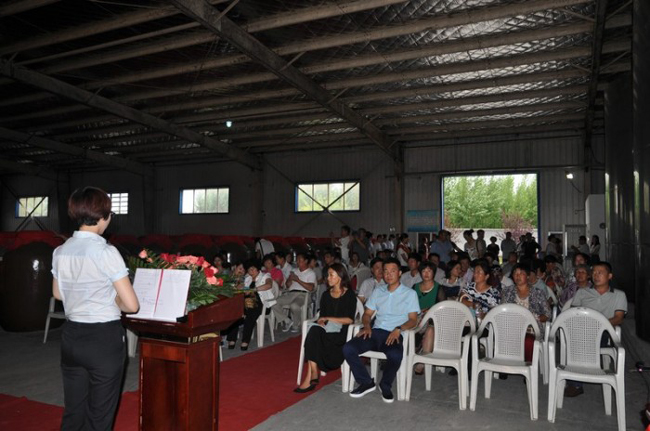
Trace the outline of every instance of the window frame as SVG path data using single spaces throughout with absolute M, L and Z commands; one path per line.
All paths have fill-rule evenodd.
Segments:
M 34 201 L 43 199 L 47 201 L 45 206 L 47 215 L 36 215 L 32 214 L 31 217 L 45 218 L 49 217 L 49 203 L 50 205 L 49 195 L 33 195 L 31 196 L 19 196 L 16 201 L 15 208 L 15 218 L 20 218 L 22 219 L 30 217 L 29 213 L 27 211 L 25 216 L 20 215 L 20 210 L 22 206 L 20 202 L 23 199 L 36 199 Z M 44 202 L 41 202 L 36 208 L 40 207 Z
M 129 215 L 130 205 L 130 192 L 126 191 L 117 191 L 115 192 L 107 192 L 108 195 L 111 200 L 111 211 L 120 216 L 127 216 Z M 113 196 L 111 195 L 118 195 L 116 194 L 121 194 L 119 195 L 126 194 L 127 196 L 126 209 L 125 213 L 114 211 L 112 207 L 113 205 Z
M 230 214 L 231 196 L 231 187 L 228 185 L 220 185 L 218 186 L 192 187 L 179 188 L 179 204 L 178 211 L 179 215 L 183 216 L 204 215 L 225 215 Z M 194 192 L 197 190 L 204 190 L 206 191 L 212 189 L 228 189 L 227 212 L 199 212 L 183 213 L 183 192 L 191 190 Z
M 361 212 L 362 190 L 361 179 L 344 179 L 342 180 L 316 181 L 307 182 L 309 181 L 298 182 L 294 183 L 294 214 L 309 214 L 320 213 L 324 211 L 347 213 Z M 329 186 L 333 184 L 343 184 L 345 193 L 345 183 L 356 183 L 359 188 L 359 196 L 358 209 L 349 210 L 343 209 L 328 209 L 321 207 L 322 208 L 308 211 L 299 211 L 298 207 L 299 201 L 299 193 L 300 191 L 299 186 L 306 185 L 321 185 L 325 184 L 328 185 L 328 201 L 329 199 Z M 312 195 L 310 199 L 314 199 Z

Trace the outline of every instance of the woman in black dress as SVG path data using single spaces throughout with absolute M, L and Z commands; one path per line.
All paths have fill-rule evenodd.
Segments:
M 355 293 L 350 288 L 350 279 L 343 265 L 336 263 L 329 267 L 327 281 L 330 288 L 322 295 L 320 305 L 320 316 L 315 325 L 310 328 L 304 343 L 305 355 L 308 364 L 304 379 L 301 385 L 293 391 L 300 393 L 312 391 L 319 382 L 320 370 L 329 371 L 339 368 L 344 360 L 342 348 L 346 341 L 348 325 L 353 323 L 356 310 L 357 300 Z

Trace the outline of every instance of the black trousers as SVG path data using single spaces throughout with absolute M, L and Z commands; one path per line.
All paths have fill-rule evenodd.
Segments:
M 65 323 L 62 333 L 61 356 L 61 367 L 63 376 L 65 409 L 61 426 L 62 431 L 82 430 L 103 431 L 112 429 L 119 400 L 126 355 L 125 333 L 122 323 L 118 320 L 104 323 L 80 323 L 69 321 Z
M 226 331 L 228 342 L 236 342 L 238 337 L 239 326 L 243 324 L 242 343 L 249 343 L 252 337 L 253 330 L 256 328 L 257 320 L 261 314 L 263 306 L 261 301 L 258 296 L 255 308 L 245 308 L 244 311 L 245 317 L 232 324 Z

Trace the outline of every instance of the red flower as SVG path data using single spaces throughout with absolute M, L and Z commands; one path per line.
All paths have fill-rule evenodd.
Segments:
M 215 271 L 210 268 L 204 268 L 204 273 L 207 279 L 208 278 L 215 276 Z
M 217 280 L 216 285 L 219 286 L 223 286 L 224 281 L 223 280 L 222 278 L 217 278 Z
M 165 253 L 161 253 L 160 256 L 160 257 L 163 261 L 170 262 L 171 262 L 170 257 L 169 259 L 169 254 Z
M 202 266 L 205 261 L 204 257 L 200 256 L 196 262 L 197 267 L 198 266 Z

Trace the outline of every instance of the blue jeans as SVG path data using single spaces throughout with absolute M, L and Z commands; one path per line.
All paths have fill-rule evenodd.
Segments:
M 386 341 L 391 332 L 381 329 L 372 329 L 372 335 L 367 338 L 355 337 L 343 346 L 343 354 L 350 367 L 356 381 L 360 384 L 367 384 L 373 381 L 366 367 L 361 361 L 359 355 L 368 351 L 375 351 L 385 353 L 387 360 L 380 383 L 381 390 L 390 390 L 398 370 L 400 367 L 403 355 L 403 339 L 401 335 L 399 341 L 387 346 Z

